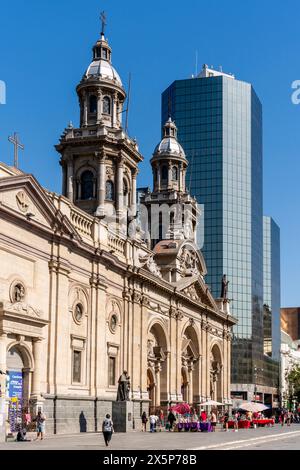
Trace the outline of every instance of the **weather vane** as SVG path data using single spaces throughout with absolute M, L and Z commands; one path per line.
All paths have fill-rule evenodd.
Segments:
M 102 24 L 102 28 L 101 35 L 104 35 L 106 24 L 107 26 L 106 19 L 106 15 L 104 11 L 102 11 L 100 15 L 100 17 Z

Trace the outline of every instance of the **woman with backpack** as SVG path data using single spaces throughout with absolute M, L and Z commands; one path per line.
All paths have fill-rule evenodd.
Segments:
M 106 417 L 103 422 L 102 426 L 102 430 L 106 446 L 108 446 L 110 441 L 111 441 L 112 435 L 114 431 L 113 427 L 113 423 L 109 414 L 107 414 Z

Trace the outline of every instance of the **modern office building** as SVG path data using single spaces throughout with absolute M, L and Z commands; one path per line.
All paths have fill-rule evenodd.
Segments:
M 171 115 L 178 128 L 178 138 L 186 153 L 189 163 L 187 182 L 191 195 L 196 197 L 199 204 L 203 204 L 205 231 L 203 251 L 209 274 L 206 278 L 214 296 L 220 296 L 222 275 L 226 273 L 230 281 L 229 290 L 234 315 L 238 318 L 238 325 L 234 327 L 234 335 L 232 355 L 232 399 L 252 399 L 257 395 L 268 403 L 272 401 L 278 403 L 278 363 L 264 354 L 264 321 L 263 210 L 262 145 L 262 106 L 251 84 L 237 80 L 234 76 L 217 71 L 204 66 L 202 72 L 195 78 L 174 81 L 162 94 L 162 124 Z
M 271 217 L 263 216 L 263 242 L 264 255 L 263 259 L 264 263 L 264 283 L 263 287 L 264 297 L 264 353 L 269 356 L 279 360 L 281 339 L 280 338 L 280 308 L 281 304 L 280 287 L 280 230 L 278 226 Z
M 300 307 L 292 307 L 290 308 L 282 308 L 281 311 L 281 329 L 291 337 L 293 341 L 295 341 L 300 340 Z

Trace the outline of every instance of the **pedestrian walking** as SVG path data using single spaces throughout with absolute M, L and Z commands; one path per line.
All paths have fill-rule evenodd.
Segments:
M 151 433 L 156 432 L 156 426 L 158 417 L 154 414 L 152 413 L 149 418 L 150 422 L 150 431 Z
M 212 410 L 211 413 L 210 420 L 212 428 L 212 430 L 214 433 L 216 429 L 217 419 L 216 413 Z
M 110 414 L 107 414 L 102 424 L 102 430 L 104 439 L 106 446 L 108 446 L 110 441 L 111 441 L 112 435 L 114 431 L 113 424 L 113 422 L 110 416 Z
M 282 410 L 280 413 L 279 421 L 281 424 L 281 426 L 284 426 L 285 420 L 285 412 Z
M 237 432 L 238 432 L 238 426 L 239 416 L 240 416 L 238 412 L 236 412 L 233 414 L 234 426 L 234 430 L 232 431 Z
M 33 421 L 37 422 L 36 423 L 36 429 L 37 435 L 36 440 L 38 440 L 40 436 L 41 441 L 42 440 L 44 439 L 45 429 L 45 424 L 46 418 L 45 414 L 42 413 L 42 411 L 38 411 L 38 413 L 36 417 Z
M 170 412 L 167 419 L 168 421 L 169 427 L 169 431 L 172 431 L 173 430 L 173 426 L 176 420 L 176 418 L 173 412 L 171 410 Z
M 226 412 L 224 414 L 224 428 L 227 433 L 228 430 L 228 424 L 229 418 L 229 414 L 230 413 Z
M 148 419 L 145 411 L 144 411 L 141 417 L 142 425 L 142 432 L 146 432 L 147 425 Z

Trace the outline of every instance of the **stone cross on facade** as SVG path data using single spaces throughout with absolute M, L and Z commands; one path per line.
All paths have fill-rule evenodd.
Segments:
M 17 133 L 15 132 L 13 136 L 8 137 L 9 142 L 11 142 L 14 146 L 14 165 L 17 169 L 19 164 L 18 157 L 18 151 L 19 149 L 24 150 L 24 145 L 21 144 L 18 137 Z

